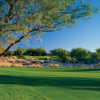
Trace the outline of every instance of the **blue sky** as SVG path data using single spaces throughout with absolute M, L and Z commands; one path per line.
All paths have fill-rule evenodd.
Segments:
M 43 47 L 48 51 L 53 49 L 56 48 L 61 48 L 65 49 L 69 51 L 73 48 L 81 47 L 91 51 L 95 51 L 95 49 L 100 48 L 100 14 L 96 14 L 98 15 L 94 15 L 92 19 L 88 21 L 79 20 L 77 24 L 72 28 L 65 28 L 64 31 L 59 31 L 46 33 L 41 36 L 42 40 L 43 40 L 42 43 L 39 41 L 35 42 L 31 42 L 29 46 L 28 44 L 27 47 L 25 44 L 19 43 L 18 46 L 21 47 L 27 48 L 30 47 L 37 47 L 35 48 Z M 100 0 L 88 0 L 91 2 L 96 6 L 100 7 Z

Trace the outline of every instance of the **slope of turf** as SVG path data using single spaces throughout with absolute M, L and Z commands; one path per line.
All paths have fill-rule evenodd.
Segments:
M 57 68 L 16 68 L 0 67 L 0 100 L 100 100 L 100 70 L 98 69 L 75 69 Z

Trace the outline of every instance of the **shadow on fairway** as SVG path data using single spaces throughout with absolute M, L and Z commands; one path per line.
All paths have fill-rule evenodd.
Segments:
M 85 78 L 73 77 L 22 77 L 16 76 L 4 75 L 0 75 L 0 84 L 6 84 L 17 85 L 21 85 L 36 86 L 50 86 L 55 87 L 68 88 L 78 90 L 87 90 L 100 91 L 100 79 Z

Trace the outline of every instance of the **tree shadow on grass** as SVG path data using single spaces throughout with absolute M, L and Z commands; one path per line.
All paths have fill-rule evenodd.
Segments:
M 21 85 L 36 86 L 50 86 L 55 87 L 68 88 L 76 90 L 89 90 L 96 91 L 100 91 L 100 79 L 85 78 L 75 77 L 24 77 L 16 76 L 4 75 L 0 75 L 0 84 L 6 84 L 17 85 Z

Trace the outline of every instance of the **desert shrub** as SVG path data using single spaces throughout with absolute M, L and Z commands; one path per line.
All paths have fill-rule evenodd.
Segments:
M 44 62 L 44 60 L 41 60 L 40 63 L 43 64 Z
M 94 68 L 93 64 L 92 66 L 91 64 L 90 68 Z
M 42 67 L 40 64 L 36 64 L 32 65 L 29 65 L 29 67 L 33 68 L 40 67 L 38 68 Z
M 59 64 L 54 64 L 53 67 L 59 67 Z
M 13 63 L 13 61 L 10 61 L 8 62 Z
M 53 67 L 53 64 L 50 64 L 50 67 Z
M 37 64 L 36 67 L 43 67 L 39 64 Z
M 21 59 L 17 59 L 16 62 L 19 63 L 25 63 L 25 60 Z
M 14 67 L 25 67 L 21 64 L 13 64 Z
M 17 56 L 12 56 L 13 59 L 17 59 Z
M 26 67 L 28 66 L 24 65 L 25 68 L 28 68 Z
M 83 68 L 84 68 L 87 66 L 85 65 L 80 66 Z
M 65 56 L 67 57 L 63 57 L 62 60 L 63 63 L 76 63 L 77 59 L 75 57 Z
M 7 61 L 5 58 L 4 63 L 8 63 L 8 59 Z
M 36 65 L 31 65 L 27 66 L 30 67 L 33 68 L 31 67 L 36 67 Z
M 12 57 L 9 57 L 9 59 L 12 59 Z
M 14 59 L 10 59 L 9 61 L 10 63 L 14 63 L 16 61 Z

